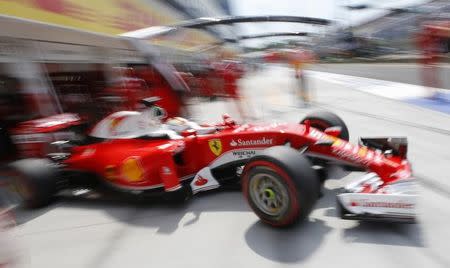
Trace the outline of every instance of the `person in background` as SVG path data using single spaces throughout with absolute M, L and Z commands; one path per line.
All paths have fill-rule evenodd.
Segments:
M 311 94 L 309 86 L 308 87 L 306 76 L 304 71 L 306 66 L 313 63 L 315 60 L 314 54 L 310 51 L 301 49 L 302 50 L 295 50 L 289 53 L 288 57 L 292 66 L 294 67 L 296 81 L 298 86 L 297 89 L 298 89 L 297 94 L 302 103 L 305 107 L 309 106 L 311 101 Z
M 242 64 L 239 60 L 236 60 L 236 55 L 233 53 L 225 50 L 219 52 L 214 65 L 215 67 L 214 71 L 216 76 L 220 77 L 223 82 L 223 90 L 225 94 L 234 104 L 238 113 L 242 120 L 246 120 L 250 118 L 251 111 L 251 104 L 244 97 L 239 86 L 239 79 L 244 76 L 244 72 Z
M 448 46 L 445 41 L 450 37 L 450 21 L 446 22 L 431 22 L 425 23 L 421 31 L 418 35 L 416 41 L 418 47 L 422 54 L 419 62 L 422 66 L 421 71 L 422 84 L 429 89 L 429 99 L 438 99 L 439 95 L 437 89 L 442 87 L 439 73 L 439 63 L 442 54 L 448 52 Z

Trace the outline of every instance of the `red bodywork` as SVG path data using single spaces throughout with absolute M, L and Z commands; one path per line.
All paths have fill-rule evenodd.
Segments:
M 64 113 L 40 119 L 27 121 L 19 124 L 11 131 L 13 143 L 17 146 L 18 152 L 20 158 L 44 157 L 50 152 L 48 147 L 51 142 L 67 139 L 73 139 L 74 134 L 71 128 L 82 124 L 83 120 L 76 114 Z
M 424 23 L 422 31 L 416 37 L 417 46 L 421 52 L 422 56 L 418 62 L 422 65 L 421 74 L 422 81 L 424 86 L 438 88 L 442 87 L 439 76 L 439 71 L 437 68 L 443 54 L 448 52 L 448 45 L 450 38 L 450 21 L 433 21 Z
M 395 156 L 389 157 L 379 152 L 363 147 L 351 144 L 345 141 L 326 134 L 314 128 L 300 124 L 254 124 L 236 125 L 225 123 L 216 125 L 221 129 L 214 133 L 202 135 L 183 133 L 183 138 L 177 139 L 159 139 L 155 140 L 135 139 L 119 139 L 73 148 L 72 155 L 64 161 L 66 168 L 95 173 L 116 186 L 122 188 L 140 190 L 155 188 L 164 186 L 165 190 L 170 190 L 180 186 L 180 181 L 186 178 L 191 178 L 204 167 L 217 167 L 240 161 L 244 162 L 260 150 L 268 147 L 288 144 L 292 147 L 299 150 L 307 146 L 306 154 L 317 155 L 336 160 L 343 163 L 362 167 L 369 171 L 376 172 L 385 184 L 401 178 L 405 178 L 411 175 L 409 163 L 404 159 Z M 328 145 L 315 144 L 319 141 L 329 141 Z
M 116 79 L 110 86 L 98 92 L 93 91 L 91 93 L 96 102 L 90 105 L 96 108 L 87 112 L 76 108 L 70 109 L 64 113 L 23 122 L 16 125 L 10 132 L 18 153 L 17 157 L 22 158 L 36 158 L 43 157 L 49 153 L 49 143 L 59 140 L 72 138 L 74 134 L 71 127 L 80 125 L 84 123 L 91 125 L 98 122 L 97 120 L 115 111 L 130 110 L 138 110 L 141 106 L 138 102 L 145 98 L 155 96 L 160 97 L 159 106 L 163 107 L 167 113 L 168 117 L 180 116 L 182 113 L 183 104 L 180 97 L 168 84 L 161 76 L 154 71 L 147 68 L 136 70 L 132 68 L 115 68 L 114 72 Z M 45 94 L 36 100 L 44 100 Z M 34 104 L 30 100 L 27 104 Z M 65 96 L 57 96 L 61 99 Z M 50 105 L 44 105 L 45 103 L 41 105 L 45 107 Z

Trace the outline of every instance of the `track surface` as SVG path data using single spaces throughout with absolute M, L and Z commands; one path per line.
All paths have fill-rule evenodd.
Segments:
M 313 68 L 314 70 L 327 71 L 335 73 L 384 80 L 418 85 L 422 85 L 421 76 L 421 65 L 405 63 L 377 63 L 369 64 L 371 63 L 363 64 L 356 63 L 354 64 L 320 64 Z M 441 88 L 450 89 L 450 65 L 444 62 L 438 69 Z
M 335 195 L 339 188 L 358 174 L 351 174 L 342 179 L 338 176 L 327 181 L 325 195 L 317 204 L 308 221 L 291 229 L 277 230 L 262 224 L 250 210 L 240 192 L 223 192 L 206 194 L 196 197 L 184 206 L 174 207 L 159 205 L 138 206 L 132 204 L 74 199 L 64 199 L 47 208 L 31 212 L 18 211 L 19 228 L 15 231 L 23 248 L 23 267 L 139 267 L 147 266 L 162 267 L 311 267 L 450 267 L 448 223 L 450 219 L 450 153 L 449 149 L 450 116 L 357 91 L 351 88 L 316 78 L 309 83 L 314 89 L 314 107 L 301 109 L 293 94 L 295 86 L 292 72 L 283 68 L 269 68 L 250 74 L 242 82 L 252 115 L 260 120 L 297 122 L 307 113 L 316 108 L 326 108 L 337 113 L 347 122 L 353 142 L 359 136 L 394 135 L 407 135 L 410 143 L 409 156 L 414 165 L 415 171 L 424 181 L 420 206 L 420 223 L 413 225 L 374 224 L 342 220 L 336 217 Z M 195 107 L 197 117 L 209 120 L 219 120 L 220 113 L 235 107 L 223 102 L 214 102 Z

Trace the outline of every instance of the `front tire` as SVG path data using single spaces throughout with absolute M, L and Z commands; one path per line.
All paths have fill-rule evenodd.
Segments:
M 42 207 L 50 203 L 57 192 L 57 170 L 52 164 L 52 162 L 46 159 L 24 159 L 9 164 L 15 174 L 13 183 L 26 208 L 37 208 Z
M 307 217 L 319 196 L 320 184 L 316 174 L 312 168 L 309 160 L 294 149 L 283 146 L 277 146 L 264 150 L 263 154 L 253 157 L 245 167 L 242 177 L 242 184 L 243 192 L 251 208 L 263 222 L 276 227 L 287 227 Z
M 309 120 L 311 126 L 324 132 L 326 128 L 333 127 L 341 127 L 341 132 L 338 138 L 348 141 L 349 139 L 349 132 L 347 127 L 344 121 L 340 117 L 335 114 L 331 112 L 325 111 L 318 111 L 308 114 L 300 123 L 304 124 L 305 120 Z

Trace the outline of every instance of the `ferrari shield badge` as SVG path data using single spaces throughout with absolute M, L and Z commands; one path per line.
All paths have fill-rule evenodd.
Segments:
M 222 150 L 222 144 L 220 139 L 212 139 L 208 141 L 209 147 L 213 154 L 217 156 L 219 156 L 221 154 Z

